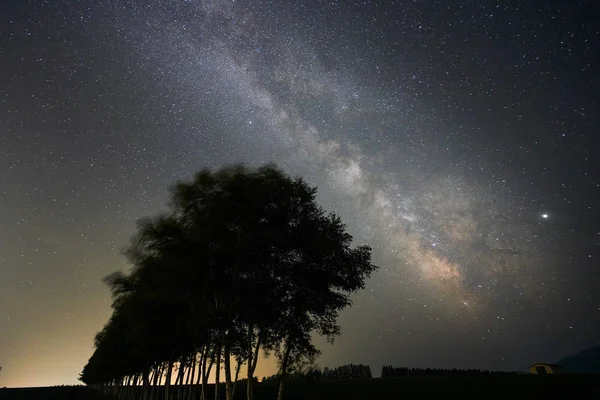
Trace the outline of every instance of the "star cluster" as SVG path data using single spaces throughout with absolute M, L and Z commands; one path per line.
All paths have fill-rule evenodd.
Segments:
M 1 5 L 0 162 L 0 222 L 4 230 L 0 244 L 0 322 L 3 327 L 0 348 L 7 386 L 72 383 L 92 350 L 92 339 L 110 313 L 109 296 L 99 279 L 113 270 L 128 268 L 118 252 L 134 229 L 134 220 L 163 209 L 169 185 L 201 168 L 240 162 L 255 166 L 272 161 L 318 186 L 321 205 L 341 216 L 357 243 L 371 244 L 379 271 L 342 317 L 342 335 L 333 347 L 323 343 L 320 364 L 369 363 L 375 372 L 383 364 L 434 367 L 514 369 L 542 360 L 550 361 L 596 343 L 600 325 L 597 260 L 600 255 L 599 107 L 595 93 L 600 87 L 598 10 L 590 3 L 559 3 L 543 8 L 486 1 L 450 4 L 426 1 L 392 2 L 161 1 L 148 4 L 116 0 L 75 5 L 50 1 L 28 6 L 17 3 Z M 273 373 L 275 363 L 266 360 L 258 373 Z M 47 365 L 58 358 L 61 365 L 48 374 Z

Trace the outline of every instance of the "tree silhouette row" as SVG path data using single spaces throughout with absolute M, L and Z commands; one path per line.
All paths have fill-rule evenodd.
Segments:
M 372 378 L 370 366 L 359 364 L 348 364 L 331 369 L 326 367 L 322 370 L 316 367 L 305 370 L 291 372 L 288 376 L 288 380 L 335 380 L 358 379 L 368 379 Z M 278 380 L 278 374 L 263 378 L 263 382 L 270 382 Z
M 494 371 L 475 369 L 449 369 L 427 368 L 410 368 L 404 367 L 382 366 L 381 378 L 400 377 L 433 376 L 452 376 L 475 375 L 504 374 L 510 373 L 511 372 L 499 371 Z
M 130 273 L 115 272 L 104 279 L 113 295 L 113 312 L 108 322 L 95 338 L 95 351 L 81 373 L 82 381 L 120 399 L 153 399 L 164 395 L 164 399 L 207 399 L 207 382 L 212 372 L 218 384 L 224 377 L 226 400 L 232 400 L 240 374 L 245 372 L 246 398 L 252 400 L 254 375 L 261 350 L 274 354 L 280 364 L 278 400 L 282 400 L 286 374 L 319 354 L 310 337 L 317 333 L 331 340 L 341 332 L 337 322 L 338 313 L 350 304 L 350 294 L 364 287 L 365 279 L 377 268 L 371 264 L 371 249 L 367 246 L 351 247 L 352 238 L 336 215 L 325 212 L 316 202 L 316 189 L 309 186 L 300 178 L 291 178 L 272 165 L 254 170 L 241 166 L 223 168 L 217 171 L 203 170 L 190 182 L 180 182 L 172 188 L 168 211 L 142 220 L 124 253 L 132 266 Z M 215 385 L 215 399 L 220 398 L 219 385 Z

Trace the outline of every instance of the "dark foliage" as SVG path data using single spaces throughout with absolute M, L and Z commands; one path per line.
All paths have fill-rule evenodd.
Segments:
M 81 381 L 124 399 L 139 397 L 138 387 L 142 387 L 144 399 L 164 398 L 193 399 L 199 389 L 201 397 L 206 398 L 207 377 L 216 370 L 218 383 L 224 374 L 226 399 L 233 399 L 242 365 L 246 365 L 246 396 L 253 400 L 254 373 L 260 348 L 271 352 L 280 360 L 278 399 L 282 397 L 284 381 L 288 373 L 295 373 L 311 363 L 319 353 L 310 340 L 316 332 L 331 341 L 341 332 L 337 322 L 338 313 L 350 304 L 350 294 L 364 288 L 365 279 L 377 268 L 370 263 L 371 250 L 367 245 L 351 248 L 352 238 L 337 215 L 325 213 L 315 200 L 316 190 L 299 178 L 291 178 L 272 166 L 251 170 L 239 165 L 215 171 L 203 170 L 190 182 L 179 182 L 172 190 L 169 212 L 142 220 L 125 253 L 133 268 L 129 274 L 115 272 L 104 279 L 113 293 L 113 315 L 95 339 L 96 350 L 81 374 Z
M 348 364 L 331 369 L 326 367 L 322 371 L 317 368 L 312 368 L 305 371 L 296 371 L 288 375 L 288 379 L 295 381 L 328 380 L 366 379 L 371 379 L 372 377 L 370 366 L 359 364 Z M 263 378 L 262 382 L 274 382 L 278 380 L 278 375 L 274 375 Z
M 370 366 L 359 364 L 357 365 L 351 364 L 335 367 L 334 369 L 324 368 L 323 373 L 323 379 L 368 379 L 372 378 Z

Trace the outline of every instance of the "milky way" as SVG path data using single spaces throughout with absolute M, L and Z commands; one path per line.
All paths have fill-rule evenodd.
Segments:
M 3 182 L 0 220 L 16 232 L 0 244 L 4 294 L 0 317 L 9 327 L 0 348 L 6 355 L 8 382 L 14 385 L 73 382 L 91 351 L 92 337 L 109 315 L 109 296 L 99 279 L 116 268 L 127 269 L 119 250 L 134 229 L 134 220 L 164 208 L 168 186 L 202 168 L 241 162 L 254 166 L 272 162 L 318 187 L 320 204 L 341 216 L 357 243 L 371 244 L 379 270 L 342 318 L 342 335 L 333 346 L 323 344 L 320 366 L 368 362 L 376 372 L 382 364 L 440 367 L 521 368 L 535 361 L 549 361 L 596 342 L 600 302 L 594 287 L 600 235 L 596 205 L 600 184 L 597 163 L 598 106 L 588 88 L 598 86 L 597 26 L 555 6 L 543 11 L 488 3 L 445 5 L 426 2 L 366 2 L 358 4 L 308 2 L 291 4 L 216 0 L 154 2 L 151 6 L 115 1 L 80 6 L 42 5 L 29 9 L 6 5 L 2 37 L 8 44 L 2 65 L 1 164 L 8 173 Z M 60 353 L 72 360 L 46 381 L 36 381 L 33 376 Z M 53 351 L 51 342 L 30 333 L 46 325 L 61 344 Z M 67 341 L 69 326 L 77 326 L 77 346 Z M 259 373 L 272 373 L 275 363 L 266 360 Z M 39 358 L 25 349 L 32 341 Z
M 418 135 L 409 133 L 410 108 L 400 92 L 395 96 L 365 86 L 343 66 L 327 69 L 310 39 L 300 34 L 282 34 L 269 26 L 270 19 L 244 9 L 237 9 L 233 3 L 191 4 L 183 15 L 195 15 L 191 21 L 166 23 L 139 29 L 142 21 L 167 21 L 170 14 L 154 14 L 136 10 L 141 22 L 132 26 L 129 18 L 121 29 L 130 30 L 132 49 L 148 60 L 148 72 L 162 75 L 166 89 L 172 86 L 196 99 L 213 91 L 239 125 L 247 124 L 247 134 L 237 139 L 243 147 L 254 150 L 240 155 L 252 162 L 275 160 L 293 173 L 299 170 L 319 183 L 330 194 L 322 200 L 327 204 L 332 196 L 345 204 L 338 212 L 353 220 L 353 232 L 359 241 L 378 241 L 393 261 L 386 261 L 394 272 L 407 275 L 408 281 L 421 280 L 426 288 L 434 290 L 438 301 L 446 301 L 453 312 L 460 312 L 461 305 L 469 310 L 496 295 L 496 286 L 508 278 L 522 283 L 513 285 L 522 295 L 530 292 L 526 276 L 536 273 L 540 265 L 539 252 L 544 244 L 535 239 L 527 217 L 519 214 L 524 205 L 502 204 L 492 186 L 482 186 L 449 170 L 432 173 L 432 165 L 441 152 L 435 140 L 426 141 Z M 375 140 L 378 134 L 383 137 L 408 136 L 406 149 L 399 146 L 386 151 L 380 146 L 365 150 L 362 142 Z M 196 104 L 183 111 L 190 113 L 203 104 Z M 134 48 L 140 41 L 145 43 L 142 48 Z M 378 132 L 372 132 L 374 124 Z

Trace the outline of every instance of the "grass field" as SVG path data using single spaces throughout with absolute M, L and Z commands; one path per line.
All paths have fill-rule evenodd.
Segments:
M 329 400 L 400 399 L 404 400 L 415 399 L 516 399 L 534 398 L 553 399 L 588 398 L 593 399 L 600 398 L 600 375 L 567 375 L 545 376 L 517 375 L 498 375 L 490 376 L 390 378 L 386 379 L 302 382 L 287 382 L 285 400 Z M 85 387 L 54 387 L 48 388 L 0 389 L 0 400 L 29 400 L 40 399 L 57 400 L 61 399 L 78 400 L 98 400 L 107 398 Z M 277 384 L 273 383 L 257 384 L 255 395 L 256 400 L 276 400 Z M 237 386 L 236 400 L 245 400 L 245 388 Z M 209 399 L 213 400 L 212 389 L 208 394 Z

